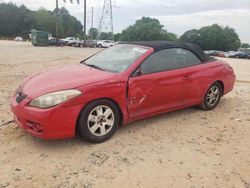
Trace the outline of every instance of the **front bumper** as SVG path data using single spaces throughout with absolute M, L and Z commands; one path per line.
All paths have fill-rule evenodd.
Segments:
M 14 114 L 14 118 L 16 123 L 23 129 L 30 134 L 36 137 L 43 139 L 60 139 L 71 138 L 75 136 L 75 128 L 77 121 L 78 116 L 82 106 L 78 106 L 66 107 L 59 105 L 55 107 L 48 109 L 41 109 L 29 106 L 28 105 L 31 99 L 25 98 L 21 103 L 17 104 L 15 97 L 13 97 L 11 103 L 11 109 Z

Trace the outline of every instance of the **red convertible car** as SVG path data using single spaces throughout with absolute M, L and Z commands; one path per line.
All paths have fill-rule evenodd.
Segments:
M 112 137 L 119 126 L 144 118 L 175 110 L 198 105 L 204 110 L 211 110 L 215 108 L 220 101 L 221 97 L 229 92 L 234 88 L 235 80 L 235 75 L 233 69 L 226 63 L 209 57 L 196 45 L 187 43 L 179 44 L 180 43 L 154 41 L 156 42 L 135 42 L 119 44 L 98 53 L 83 61 L 79 64 L 67 66 L 52 71 L 44 72 L 26 79 L 18 88 L 12 98 L 11 107 L 15 118 L 15 122 L 22 128 L 32 135 L 44 139 L 57 139 L 74 137 L 77 132 L 84 139 L 91 142 L 102 142 L 107 140 Z

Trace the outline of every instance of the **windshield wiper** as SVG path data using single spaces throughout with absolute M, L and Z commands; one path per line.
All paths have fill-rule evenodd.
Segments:
M 99 70 L 106 71 L 104 69 L 98 66 L 92 64 L 88 64 L 84 62 L 81 62 L 85 65 Z

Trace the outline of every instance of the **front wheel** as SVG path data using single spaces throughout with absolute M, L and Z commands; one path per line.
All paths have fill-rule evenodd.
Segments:
M 111 138 L 114 134 L 115 133 L 120 121 L 120 115 L 119 111 L 117 107 L 114 103 L 109 100 L 102 99 L 104 100 L 99 100 L 92 102 L 86 106 L 80 115 L 77 126 L 78 130 L 78 132 L 83 139 L 87 141 L 92 142 L 98 143 L 103 142 Z
M 212 110 L 217 106 L 220 101 L 222 95 L 223 95 L 222 91 L 223 93 L 222 87 L 220 83 L 217 82 L 215 83 L 210 87 L 206 93 L 206 95 L 204 97 L 203 101 L 200 105 L 200 108 L 207 111 Z

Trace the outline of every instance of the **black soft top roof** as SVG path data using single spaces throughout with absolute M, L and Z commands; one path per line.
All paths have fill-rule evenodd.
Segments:
M 205 62 L 211 60 L 211 58 L 204 53 L 204 52 L 198 45 L 190 43 L 181 43 L 177 42 L 163 41 L 134 41 L 132 42 L 125 42 L 122 44 L 130 44 L 144 46 L 148 47 L 153 48 L 156 52 L 162 50 L 162 49 L 177 48 L 182 48 L 188 50 L 192 52 L 203 62 Z

